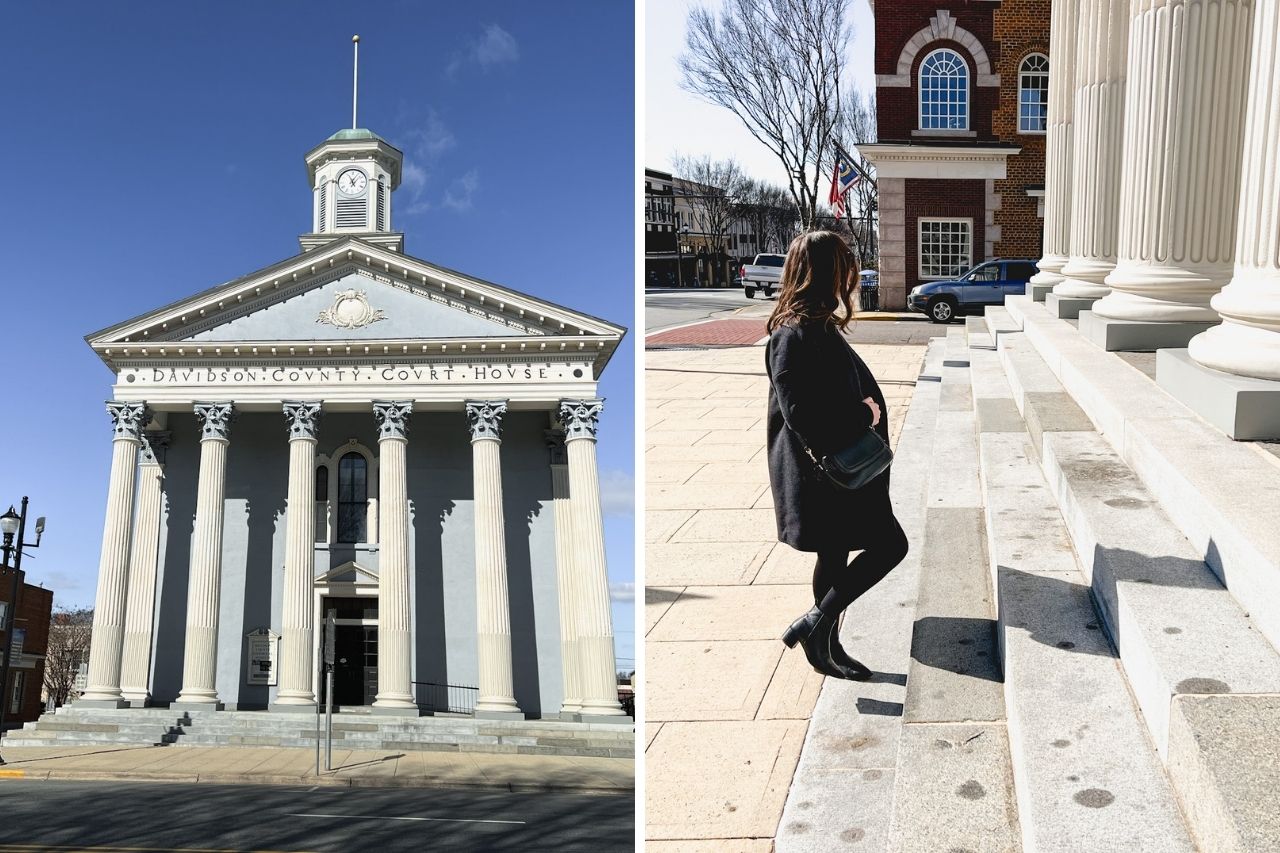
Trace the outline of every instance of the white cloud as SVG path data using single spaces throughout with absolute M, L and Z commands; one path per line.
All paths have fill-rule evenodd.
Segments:
M 446 73 L 452 78 L 466 64 L 473 63 L 485 71 L 491 67 L 517 61 L 520 55 L 518 44 L 511 34 L 496 24 L 490 24 L 485 26 L 481 35 L 475 39 L 461 52 L 454 55 L 446 69 Z
M 610 585 L 610 592 L 611 600 L 618 602 L 633 602 L 635 599 L 635 584 L 632 582 L 618 582 Z
M 460 211 L 470 210 L 473 205 L 473 197 L 478 185 L 478 173 L 477 169 L 472 169 L 452 182 L 446 190 L 442 202 L 444 206 Z
M 402 184 L 404 203 L 403 213 L 416 214 L 431 209 L 432 205 L 427 199 L 426 194 L 435 165 L 444 154 L 456 146 L 456 138 L 434 109 L 429 108 L 424 116 L 400 134 L 406 142 L 405 148 L 407 156 L 402 169 Z
M 631 517 L 634 513 L 635 501 L 635 482 L 632 474 L 617 469 L 603 471 L 600 482 L 602 509 L 604 515 Z

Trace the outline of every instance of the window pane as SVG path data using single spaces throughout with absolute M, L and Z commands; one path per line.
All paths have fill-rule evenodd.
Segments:
M 322 465 L 316 469 L 315 480 L 315 500 L 320 501 L 328 501 L 328 471 L 327 466 Z
M 367 542 L 366 528 L 367 510 L 367 462 L 363 456 L 357 453 L 348 453 L 340 459 L 339 464 L 337 520 L 337 533 L 335 541 L 343 543 Z
M 920 220 L 919 225 L 919 275 L 923 278 L 956 278 L 972 267 L 971 246 L 971 224 L 966 220 Z

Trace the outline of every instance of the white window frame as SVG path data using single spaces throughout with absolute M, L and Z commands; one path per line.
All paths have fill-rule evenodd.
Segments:
M 917 221 L 917 243 L 916 247 L 917 265 L 917 275 L 920 280 L 946 280 L 955 278 L 974 267 L 973 256 L 974 230 L 972 217 L 919 217 Z M 964 224 L 968 232 L 967 260 L 960 272 L 954 275 L 926 273 L 923 262 L 924 254 L 924 237 L 925 225 L 933 223 Z
M 333 449 L 332 454 L 321 454 L 316 457 L 315 467 L 327 466 L 328 482 L 328 501 L 323 509 L 324 525 L 317 517 L 316 544 L 330 546 L 347 545 L 373 545 L 378 543 L 378 458 L 371 450 L 353 439 Z M 338 463 L 343 456 L 353 451 L 363 456 L 367 462 L 366 476 L 367 498 L 366 541 L 361 543 L 336 543 L 337 525 Z
M 1050 69 L 1048 56 L 1040 52 L 1032 52 L 1022 59 L 1019 65 L 1018 75 L 1017 124 L 1017 132 L 1022 135 L 1047 135 L 1047 103 Z M 1024 92 L 1030 91 L 1032 87 L 1026 86 L 1026 77 L 1043 77 L 1044 83 L 1043 88 L 1036 87 L 1036 91 L 1043 91 L 1045 95 L 1045 128 L 1037 130 L 1024 128 L 1023 120 Z M 1046 66 L 1044 70 L 1026 70 L 1026 64 L 1035 57 L 1043 60 Z
M 917 84 L 918 128 L 924 134 L 934 133 L 943 134 L 969 131 L 972 102 L 971 84 L 972 74 L 968 62 L 957 50 L 949 47 L 942 47 L 929 52 L 921 62 L 916 75 Z M 955 57 L 960 66 L 964 71 L 964 102 L 963 125 L 958 127 L 925 127 L 925 66 L 934 57 L 941 53 L 948 53 Z

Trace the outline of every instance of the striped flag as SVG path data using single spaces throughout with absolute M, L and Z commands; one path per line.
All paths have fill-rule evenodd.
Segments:
M 836 159 L 829 199 L 837 221 L 847 212 L 845 196 L 854 187 L 864 179 L 865 175 L 857 166 L 852 158 L 840 146 L 836 144 Z

